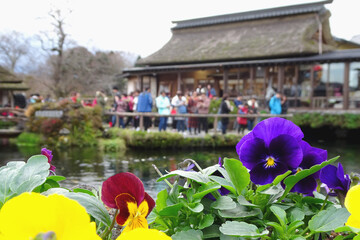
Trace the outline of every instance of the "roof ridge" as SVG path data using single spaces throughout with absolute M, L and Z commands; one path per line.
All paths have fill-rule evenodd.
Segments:
M 281 16 L 309 13 L 312 12 L 319 12 L 324 9 L 324 4 L 328 4 L 333 2 L 333 0 L 326 0 L 310 3 L 306 3 L 286 6 L 271 8 L 242 12 L 211 16 L 207 17 L 176 21 L 171 22 L 177 25 L 171 29 L 177 29 L 190 28 L 208 25 L 212 25 L 226 23 L 244 21 L 259 19 L 270 18 Z

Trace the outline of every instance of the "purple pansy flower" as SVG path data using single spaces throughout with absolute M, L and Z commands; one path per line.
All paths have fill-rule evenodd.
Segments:
M 321 182 L 327 185 L 327 187 L 331 189 L 331 190 L 335 190 L 335 192 L 339 191 L 346 195 L 350 187 L 351 181 L 349 175 L 345 175 L 344 172 L 343 167 L 341 163 L 338 163 L 338 167 L 332 166 L 334 165 L 329 165 L 323 168 L 320 172 L 320 178 Z M 335 194 L 331 194 L 329 195 L 333 195 Z
M 296 173 L 304 169 L 308 169 L 315 165 L 321 164 L 322 162 L 327 160 L 327 151 L 319 148 L 311 147 L 307 142 L 303 141 L 300 143 L 303 153 L 303 159 L 298 168 L 294 169 L 293 168 L 293 173 Z M 315 191 L 317 186 L 317 182 L 316 179 L 318 179 L 320 175 L 319 171 L 305 178 L 300 181 L 292 188 L 291 192 L 295 192 L 302 193 L 308 195 L 312 195 L 313 191 Z
M 262 185 L 270 183 L 279 175 L 284 173 L 290 169 L 296 169 L 302 161 L 303 157 L 302 149 L 300 144 L 304 136 L 300 128 L 292 122 L 282 118 L 274 117 L 261 121 L 249 134 L 245 135 L 237 145 L 236 150 L 243 165 L 250 170 L 250 178 L 253 183 Z
M 55 166 L 51 164 L 52 158 L 53 158 L 52 151 L 45 148 L 42 148 L 41 150 L 41 154 L 47 157 L 48 158 L 48 162 L 50 165 L 50 169 L 49 167 L 50 173 L 50 175 L 53 175 L 55 172 L 56 167 Z

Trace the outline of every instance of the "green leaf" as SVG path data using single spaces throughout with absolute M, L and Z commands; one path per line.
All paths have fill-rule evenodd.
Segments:
M 216 176 L 209 176 L 210 179 L 215 182 L 219 184 L 228 190 L 232 193 L 236 195 L 236 190 L 234 185 L 229 181 L 224 178 Z
M 167 206 L 166 202 L 168 198 L 168 193 L 166 189 L 165 189 L 161 191 L 160 191 L 157 196 L 156 203 L 156 210 L 159 212 L 160 211 Z
M 226 235 L 240 237 L 244 237 L 251 238 L 260 237 L 264 236 L 268 234 L 268 232 L 266 229 L 264 232 L 260 233 L 258 229 L 255 225 L 246 223 L 245 222 L 231 221 L 226 221 L 225 223 L 221 225 L 220 230 L 222 234 Z
M 221 233 L 220 238 L 220 240 L 239 240 L 244 238 L 237 237 L 226 235 L 225 235 Z
M 108 212 L 101 201 L 94 197 L 84 193 L 67 192 L 62 194 L 69 198 L 70 198 L 77 201 L 78 202 L 85 208 L 90 215 L 107 226 L 108 228 L 111 224 L 111 220 Z
M 13 179 L 16 175 L 18 173 L 19 169 L 25 165 L 25 162 L 16 161 L 7 163 L 7 165 L 0 168 L 0 209 L 4 203 L 8 200 L 16 194 L 10 190 L 10 185 L 12 183 Z
M 299 220 L 295 220 L 297 221 L 291 222 L 291 224 L 289 224 L 288 228 L 287 232 L 288 230 L 288 233 L 292 233 L 293 232 L 298 228 L 303 225 L 304 225 L 304 222 Z
M 92 191 L 86 189 L 76 188 L 72 190 L 74 191 L 72 192 L 77 192 L 75 193 L 79 192 L 87 194 L 91 196 L 92 196 L 96 197 Z
M 284 227 L 283 227 L 279 224 L 276 222 L 267 222 L 268 227 L 269 226 L 272 226 L 277 232 L 279 235 L 285 234 L 284 233 Z
M 344 225 L 350 215 L 350 213 L 346 210 L 348 209 L 342 208 L 337 209 L 335 208 L 329 208 L 329 209 L 321 211 L 314 216 L 309 222 L 309 229 L 313 232 L 317 233 L 330 231 L 335 229 Z
M 236 208 L 236 204 L 233 200 L 233 199 L 227 196 L 221 196 L 221 197 L 211 204 L 211 208 L 221 210 L 227 210 Z
M 279 202 L 285 198 L 290 191 L 295 185 L 298 182 L 308 176 L 317 172 L 323 168 L 324 167 L 331 164 L 336 161 L 339 157 L 340 156 L 338 156 L 326 161 L 325 161 L 320 164 L 312 166 L 310 169 L 305 169 L 299 172 L 294 175 L 288 176 L 284 181 L 284 183 L 286 186 L 285 190 L 281 198 L 279 198 L 278 202 Z
M 219 225 L 214 224 L 209 227 L 202 229 L 203 235 L 203 239 L 209 239 L 213 238 L 218 239 L 220 235 Z
M 257 187 L 256 192 L 260 192 L 265 190 L 273 186 L 276 186 L 278 184 L 289 175 L 290 175 L 292 171 L 290 170 L 288 170 L 288 171 L 281 175 L 278 175 L 274 180 L 272 183 L 264 185 L 261 185 Z
M 199 203 L 192 203 L 188 205 L 188 207 L 191 211 L 195 213 L 199 213 L 203 211 L 204 207 L 203 204 Z
M 301 236 L 296 236 L 293 238 L 290 239 L 292 240 L 306 240 L 306 238 Z
M 256 205 L 249 202 L 248 202 L 244 196 L 240 195 L 241 196 L 238 196 L 237 200 L 240 205 L 247 206 L 256 206 Z
M 295 209 L 291 209 L 289 213 L 289 220 L 290 222 L 294 222 L 299 220 L 300 221 L 304 219 L 305 215 L 303 211 L 299 208 L 293 208 Z
M 270 209 L 277 218 L 279 221 L 282 227 L 283 225 L 283 227 L 287 224 L 286 213 L 284 210 L 276 206 L 271 206 Z
M 256 208 L 252 209 L 248 209 L 248 208 L 237 203 L 235 208 L 227 210 L 218 210 L 220 216 L 224 218 L 245 218 L 250 217 L 257 216 L 262 214 L 260 209 Z
M 341 226 L 343 227 L 339 227 L 334 230 L 336 232 L 347 232 L 345 231 L 356 233 L 356 234 L 360 233 L 360 229 L 359 228 L 355 228 L 350 226 Z
M 205 175 L 200 172 L 196 172 L 180 170 L 175 170 L 161 177 L 156 181 L 159 182 L 165 179 L 175 176 L 179 176 L 193 180 L 200 183 L 206 183 L 210 181 L 209 177 L 206 175 Z
M 215 172 L 216 170 L 217 172 L 217 166 L 215 165 L 213 166 L 211 166 L 206 168 L 202 170 L 203 174 L 205 174 L 205 175 L 209 176 Z
M 203 235 L 202 231 L 198 230 L 196 230 L 190 229 L 192 230 L 182 231 L 178 232 L 171 236 L 172 240 L 201 240 L 203 239 Z
M 246 167 L 244 167 L 242 163 L 238 160 L 237 159 L 233 159 L 225 158 L 224 162 L 224 166 L 231 180 L 237 191 L 238 195 L 241 195 L 242 190 L 247 187 L 250 182 L 250 175 Z
M 208 182 L 210 183 L 205 184 L 198 188 L 197 192 L 193 195 L 193 198 L 196 199 L 201 199 L 206 195 L 221 188 L 221 185 L 217 183 L 213 182 Z
M 10 184 L 10 188 L 12 192 L 16 193 L 18 195 L 24 192 L 30 192 L 34 190 L 38 186 L 43 184 L 46 180 L 49 175 L 49 169 L 50 165 L 49 165 L 47 157 L 43 155 L 35 155 L 28 159 L 27 163 L 20 168 Z
M 159 212 L 159 216 L 178 216 L 178 214 L 179 210 L 183 207 L 183 203 L 179 203 L 177 204 L 171 205 L 164 208 L 160 211 Z
M 66 177 L 58 175 L 51 175 L 53 176 L 48 176 L 47 179 L 50 179 L 58 182 L 61 181 L 66 180 Z
M 354 237 L 353 240 L 360 240 L 360 235 L 358 235 Z
M 208 214 L 206 214 L 200 222 L 198 228 L 202 230 L 203 229 L 211 226 L 214 222 L 214 217 L 212 215 Z

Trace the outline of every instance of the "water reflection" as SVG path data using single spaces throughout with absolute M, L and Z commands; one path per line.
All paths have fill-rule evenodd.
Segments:
M 196 160 L 202 168 L 217 163 L 219 157 L 227 157 L 238 158 L 234 148 L 219 150 L 183 150 L 179 151 L 173 150 L 151 151 L 139 151 L 130 150 L 126 152 L 113 154 L 103 153 L 94 148 L 59 150 L 53 150 L 53 164 L 57 167 L 56 171 L 58 175 L 62 175 L 68 178 L 61 185 L 65 187 L 71 187 L 80 183 L 90 184 L 99 187 L 105 179 L 119 172 L 131 172 L 137 175 L 144 183 L 146 191 L 152 196 L 156 197 L 156 193 L 167 187 L 164 182 L 157 183 L 156 180 L 159 176 L 151 165 L 154 164 L 164 173 L 178 168 L 178 166 L 184 159 L 189 158 Z M 360 153 L 360 148 L 355 144 L 352 145 L 342 141 L 327 143 L 318 141 L 310 143 L 314 146 L 327 149 L 330 158 L 341 154 L 341 160 L 347 173 L 354 172 L 360 172 L 360 165 L 357 164 Z M 0 147 L 0 166 L 4 165 L 9 161 L 23 161 L 27 159 L 31 156 L 39 153 L 41 149 L 33 148 Z

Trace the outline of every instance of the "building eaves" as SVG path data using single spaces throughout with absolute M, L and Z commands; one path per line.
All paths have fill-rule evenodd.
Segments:
M 155 73 L 164 72 L 187 71 L 203 69 L 226 68 L 261 66 L 282 65 L 301 64 L 322 63 L 341 62 L 360 61 L 360 48 L 356 49 L 340 50 L 330 52 L 319 55 L 306 56 L 300 57 L 277 58 L 275 59 L 260 59 L 252 60 L 221 62 L 204 63 L 192 64 L 170 65 L 157 66 L 139 67 L 124 70 L 123 73 L 127 73 L 131 75 L 151 74 Z
M 193 19 L 186 20 L 180 21 L 173 21 L 173 23 L 177 25 L 171 29 L 176 30 L 186 28 L 201 27 L 199 26 L 214 25 L 228 23 L 253 20 L 268 18 L 287 16 L 292 15 L 310 13 L 319 12 L 324 10 L 324 4 L 332 3 L 333 0 L 327 0 L 325 1 L 295 5 L 282 7 L 266 9 L 244 12 L 231 14 L 221 15 L 209 17 Z

